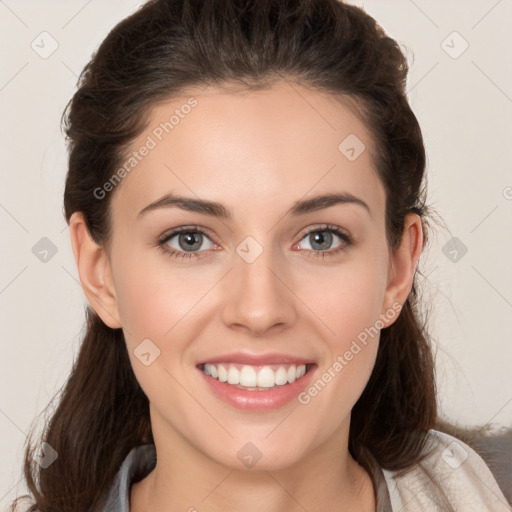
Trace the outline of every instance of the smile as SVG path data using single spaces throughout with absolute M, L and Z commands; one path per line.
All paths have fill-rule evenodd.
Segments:
M 250 356 L 234 354 L 216 358 L 197 365 L 197 369 L 204 382 L 209 393 L 231 407 L 248 412 L 263 412 L 281 408 L 297 399 L 298 395 L 309 385 L 316 371 L 317 364 L 300 358 L 275 355 Z

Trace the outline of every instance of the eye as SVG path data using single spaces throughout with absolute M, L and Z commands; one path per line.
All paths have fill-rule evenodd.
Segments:
M 171 256 L 185 258 L 198 257 L 195 253 L 202 252 L 206 250 L 218 247 L 207 235 L 200 227 L 181 226 L 162 236 L 159 242 L 159 246 Z
M 197 226 L 182 226 L 172 230 L 161 237 L 158 242 L 158 246 L 168 255 L 174 258 L 186 259 L 202 257 L 208 249 L 216 250 L 220 248 L 206 233 L 203 229 Z M 306 241 L 294 245 L 293 249 L 303 252 L 309 253 L 309 255 L 325 257 L 335 255 L 344 250 L 353 243 L 350 235 L 336 226 L 317 226 L 305 234 L 301 240 Z M 332 249 L 333 243 L 336 243 L 337 238 L 338 244 Z
M 352 244 L 352 240 L 350 236 L 339 228 L 335 226 L 321 226 L 307 232 L 300 243 L 295 245 L 294 248 L 300 250 L 309 251 L 321 256 L 332 255 L 336 254 L 345 249 Z M 338 244 L 333 248 L 332 246 L 338 239 Z

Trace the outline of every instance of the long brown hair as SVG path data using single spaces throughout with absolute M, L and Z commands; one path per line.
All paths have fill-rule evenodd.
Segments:
M 426 241 L 428 212 L 425 202 L 425 151 L 419 124 L 407 101 L 405 90 L 408 65 L 398 45 L 362 9 L 333 0 L 151 0 L 112 29 L 81 74 L 77 90 L 62 116 L 68 142 L 69 164 L 64 197 L 64 211 L 67 222 L 73 212 L 82 211 L 92 237 L 100 246 L 107 247 L 110 236 L 109 204 L 113 192 L 100 200 L 94 192 L 108 181 L 119 167 L 130 144 L 146 126 L 149 108 L 182 92 L 189 86 L 235 84 L 252 89 L 264 88 L 284 79 L 354 101 L 377 146 L 376 170 L 386 190 L 386 233 L 389 246 L 394 249 L 401 238 L 406 213 L 414 212 L 422 217 Z M 121 329 L 109 329 L 90 307 L 86 307 L 86 329 L 76 362 L 40 439 L 57 451 L 59 457 L 46 469 L 34 463 L 41 445 L 28 438 L 23 471 L 34 503 L 29 511 L 54 512 L 101 511 L 108 491 L 123 460 L 134 446 L 153 442 L 148 400 L 134 376 Z M 349 450 L 357 460 L 367 449 L 385 469 L 404 469 L 420 461 L 427 431 L 436 425 L 437 416 L 433 358 L 421 313 L 416 282 L 395 323 L 382 331 L 375 368 L 365 389 L 352 411 Z

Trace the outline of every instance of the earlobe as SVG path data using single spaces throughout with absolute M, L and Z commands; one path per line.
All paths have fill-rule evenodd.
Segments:
M 390 271 L 381 313 L 381 317 L 392 318 L 384 327 L 391 325 L 396 317 L 395 315 L 387 315 L 386 313 L 392 310 L 396 310 L 399 304 L 401 308 L 405 302 L 411 290 L 417 265 L 423 249 L 423 227 L 421 217 L 415 213 L 411 213 L 406 215 L 401 239 L 399 244 L 391 254 L 390 259 Z
M 112 328 L 120 328 L 121 325 L 109 259 L 106 253 L 91 237 L 83 216 L 82 212 L 73 212 L 69 222 L 69 228 L 73 252 L 83 290 L 90 304 L 106 325 Z

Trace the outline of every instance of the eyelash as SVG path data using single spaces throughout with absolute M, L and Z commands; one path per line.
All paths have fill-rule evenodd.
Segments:
M 198 233 L 208 237 L 211 241 L 217 245 L 211 238 L 205 230 L 198 226 L 181 226 L 166 233 L 160 237 L 157 244 L 166 254 L 172 258 L 188 259 L 202 257 L 197 255 L 204 251 L 189 252 L 179 251 L 168 247 L 167 242 L 177 235 L 184 233 Z M 336 249 L 324 251 L 308 249 L 298 251 L 310 253 L 312 257 L 319 257 L 323 258 L 327 257 L 334 256 L 345 250 L 354 243 L 351 236 L 336 226 L 327 224 L 314 227 L 302 235 L 301 240 L 314 233 L 321 232 L 329 232 L 335 234 L 342 240 L 342 244 Z

